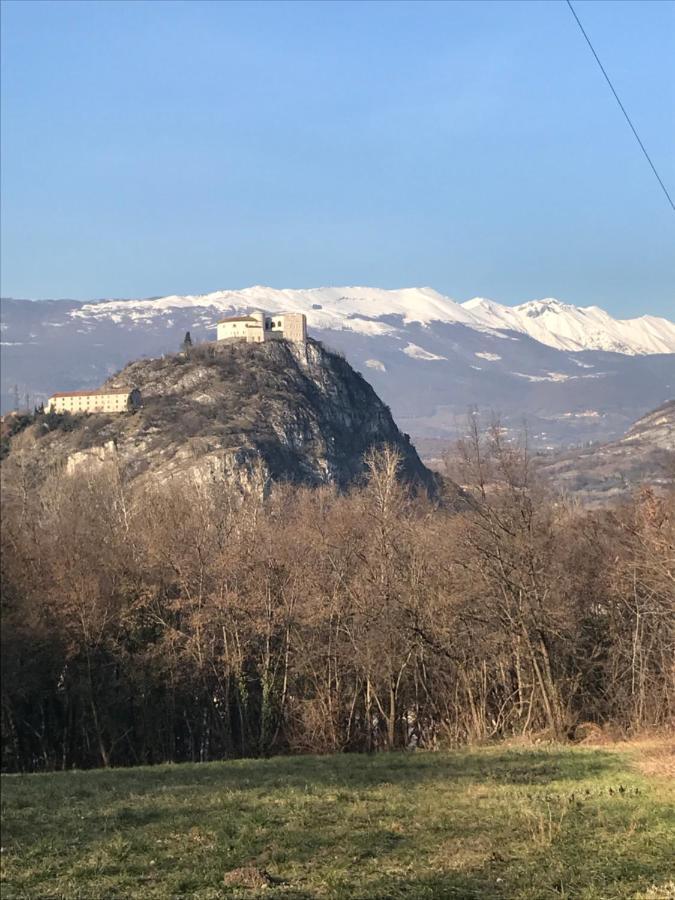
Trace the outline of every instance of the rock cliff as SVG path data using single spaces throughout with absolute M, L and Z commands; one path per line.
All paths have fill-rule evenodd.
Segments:
M 127 478 L 138 481 L 178 478 L 201 482 L 225 479 L 246 488 L 253 477 L 312 485 L 335 484 L 343 489 L 363 477 L 363 456 L 369 448 L 385 444 L 395 447 L 402 456 L 402 477 L 433 492 L 435 478 L 421 462 L 407 435 L 400 433 L 388 408 L 369 385 L 342 357 L 311 340 L 304 344 L 273 342 L 262 344 L 202 344 L 187 352 L 133 362 L 106 382 L 106 387 L 138 387 L 142 394 L 142 409 L 132 414 L 41 417 L 10 439 L 9 458 L 19 453 L 74 473 L 84 466 L 117 460 Z

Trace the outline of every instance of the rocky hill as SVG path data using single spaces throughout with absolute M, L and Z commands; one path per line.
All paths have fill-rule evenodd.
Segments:
M 387 444 L 396 447 L 403 459 L 402 474 L 407 480 L 433 490 L 435 478 L 421 462 L 407 435 L 400 433 L 389 410 L 368 383 L 342 357 L 312 340 L 303 345 L 277 341 L 264 344 L 203 344 L 187 352 L 133 362 L 106 382 L 106 387 L 138 387 L 142 393 L 142 409 L 123 415 L 41 416 L 9 438 L 7 462 L 20 458 L 43 462 L 42 471 L 61 466 L 70 472 L 111 459 L 119 462 L 127 478 L 139 481 L 178 478 L 200 482 L 222 478 L 245 486 L 255 476 L 312 485 L 332 483 L 344 488 L 363 476 L 363 454 L 373 446 Z
M 675 400 L 671 400 L 641 418 L 617 441 L 559 454 L 539 461 L 539 470 L 557 487 L 577 497 L 587 505 L 602 505 L 613 500 L 620 499 L 644 483 L 658 489 L 673 486 L 675 482 Z

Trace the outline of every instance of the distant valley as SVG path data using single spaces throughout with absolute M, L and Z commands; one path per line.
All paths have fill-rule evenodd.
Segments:
M 586 507 L 599 507 L 626 501 L 644 486 L 660 492 L 675 487 L 675 400 L 664 404 L 639 419 L 619 439 L 583 447 L 532 452 L 531 458 L 538 477 L 557 493 L 572 499 Z M 462 482 L 461 459 L 457 442 L 446 439 L 418 439 L 417 449 L 426 464 L 440 473 Z M 483 431 L 490 423 L 480 422 Z M 520 444 L 526 435 L 520 435 Z
M 188 329 L 196 342 L 213 338 L 217 319 L 253 308 L 306 312 L 310 333 L 331 348 L 342 352 L 388 404 L 398 425 L 415 439 L 452 439 L 462 432 L 468 409 L 478 408 L 486 415 L 497 414 L 508 428 L 518 431 L 526 424 L 532 445 L 543 449 L 617 439 L 642 415 L 675 397 L 675 323 L 649 315 L 629 320 L 616 320 L 597 307 L 579 308 L 548 298 L 511 308 L 479 297 L 461 305 L 429 288 L 394 290 L 348 287 L 290 290 L 256 287 L 238 291 L 221 291 L 206 295 L 82 302 L 66 300 L 2 300 L 2 411 L 17 404 L 41 402 L 51 391 L 95 386 L 135 358 L 154 357 L 176 349 Z
M 670 401 L 638 420 L 620 439 L 604 444 L 545 456 L 537 461 L 539 470 L 558 490 L 575 497 L 587 506 L 599 506 L 618 499 L 625 499 L 643 484 L 658 489 L 675 485 L 675 401 Z

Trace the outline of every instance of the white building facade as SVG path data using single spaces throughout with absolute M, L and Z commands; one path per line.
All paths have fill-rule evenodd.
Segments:
M 261 343 L 266 341 L 282 339 L 300 342 L 306 341 L 307 337 L 306 316 L 301 313 L 268 314 L 261 311 L 256 311 L 247 315 L 231 317 L 222 320 L 217 323 L 217 340 L 243 341 L 254 343 Z
M 72 414 L 79 413 L 118 413 L 130 411 L 137 408 L 141 405 L 141 395 L 137 389 L 130 390 L 125 388 L 120 390 L 101 390 L 58 392 L 51 396 L 47 402 L 46 410 L 58 413 L 68 412 Z

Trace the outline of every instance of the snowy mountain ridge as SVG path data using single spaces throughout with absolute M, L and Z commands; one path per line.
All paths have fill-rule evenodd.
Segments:
M 579 307 L 563 303 L 553 298 L 531 301 L 515 307 L 504 306 L 493 301 L 477 298 L 463 304 L 480 322 L 489 327 L 507 329 L 527 334 L 544 344 L 563 350 L 573 351 L 595 349 L 632 355 L 675 352 L 675 324 L 664 318 L 647 315 L 627 320 L 616 319 L 597 306 Z
M 601 350 L 628 355 L 675 353 L 675 323 L 661 317 L 647 315 L 631 319 L 616 319 L 597 306 L 577 307 L 552 298 L 531 301 L 512 307 L 484 298 L 475 298 L 461 304 L 429 287 L 390 290 L 370 287 L 326 287 L 310 289 L 279 289 L 263 286 L 255 286 L 241 290 L 224 290 L 202 295 L 177 295 L 141 300 L 105 300 L 83 304 L 69 314 L 82 321 L 107 319 L 115 323 L 139 324 L 170 315 L 172 311 L 195 309 L 195 327 L 213 320 L 214 313 L 223 316 L 258 307 L 273 311 L 305 312 L 310 327 L 321 330 L 351 331 L 370 336 L 393 334 L 403 325 L 442 323 L 463 325 L 474 330 L 506 338 L 509 331 L 524 334 L 545 345 L 563 351 Z

